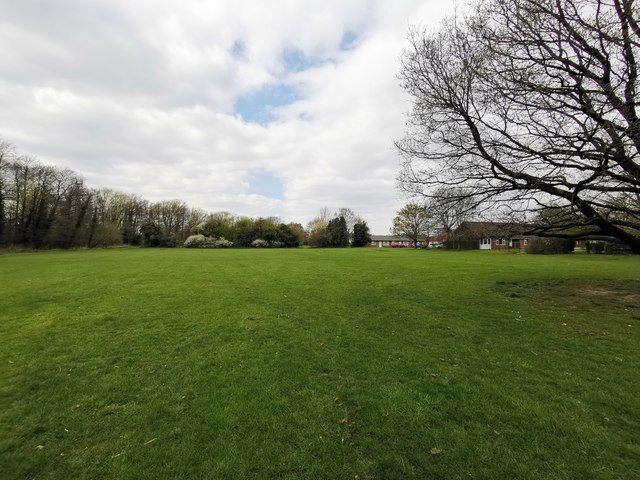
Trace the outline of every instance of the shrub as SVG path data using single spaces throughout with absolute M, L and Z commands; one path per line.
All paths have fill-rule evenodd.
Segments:
M 599 241 L 587 241 L 585 247 L 585 248 L 586 253 L 598 254 L 602 254 L 605 250 L 605 242 Z
M 165 239 L 162 230 L 158 225 L 152 222 L 147 222 L 140 227 L 141 234 L 144 247 L 160 247 L 165 245 Z
M 205 248 L 207 243 L 207 237 L 201 234 L 193 235 L 188 237 L 185 241 L 183 245 L 186 248 Z
M 205 236 L 205 240 L 204 243 L 203 248 L 216 248 L 216 238 L 214 237 L 209 236 Z
M 179 244 L 179 240 L 176 234 L 170 233 L 172 234 L 165 235 L 163 244 L 160 246 L 174 248 L 178 246 Z
M 184 245 L 185 248 L 228 248 L 233 247 L 233 242 L 230 241 L 222 237 L 218 239 L 212 237 L 208 237 L 201 234 L 197 234 L 189 237 L 185 240 Z
M 251 242 L 251 246 L 257 248 L 267 248 L 269 247 L 269 243 L 266 241 L 262 239 L 258 238 L 259 239 L 256 239 Z
M 606 242 L 604 248 L 604 254 L 626 254 L 631 253 L 631 249 L 627 245 L 616 243 Z
M 99 246 L 104 248 L 116 245 L 121 245 L 123 242 L 121 230 L 117 225 L 108 222 L 98 226 L 91 240 L 90 247 L 95 247 Z
M 234 243 L 228 240 L 223 237 L 220 237 L 220 238 L 214 241 L 214 248 L 229 248 L 233 247 Z
M 547 238 L 530 238 L 526 247 L 526 252 L 530 254 L 566 254 L 574 252 L 575 243 L 573 240 L 553 237 Z

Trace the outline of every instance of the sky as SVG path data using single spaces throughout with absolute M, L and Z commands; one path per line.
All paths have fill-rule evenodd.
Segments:
M 392 141 L 402 137 L 410 101 L 399 85 L 400 60 L 411 28 L 437 28 L 444 16 L 452 13 L 460 1 L 448 0 L 232 0 L 0 0 L 0 138 L 44 163 L 67 167 L 82 175 L 89 186 L 137 194 L 151 201 L 179 199 L 193 207 L 254 217 L 279 216 L 283 221 L 307 224 L 321 208 L 350 208 L 367 221 L 373 234 L 387 234 L 396 211 L 407 201 L 395 186 L 400 161 Z

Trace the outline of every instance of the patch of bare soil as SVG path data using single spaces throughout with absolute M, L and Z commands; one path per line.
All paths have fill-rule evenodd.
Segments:
M 613 308 L 619 308 L 635 310 L 640 316 L 640 282 L 636 281 L 626 282 L 615 280 L 603 280 L 597 284 L 584 282 L 578 279 L 545 282 L 535 281 L 507 282 L 497 283 L 496 288 L 509 297 L 521 297 L 546 302 L 563 303 L 583 308 L 609 306 Z
M 583 287 L 581 294 L 585 296 L 591 296 L 611 299 L 613 301 L 626 304 L 632 306 L 637 306 L 640 310 L 640 291 L 628 291 L 600 286 Z

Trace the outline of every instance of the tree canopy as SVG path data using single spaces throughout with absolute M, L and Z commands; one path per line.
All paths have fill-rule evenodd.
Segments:
M 328 246 L 340 248 L 349 246 L 349 236 L 347 224 L 345 218 L 342 216 L 331 219 L 327 225 L 328 241 Z
M 392 232 L 396 235 L 400 235 L 408 237 L 415 243 L 419 241 L 426 240 L 430 233 L 431 223 L 432 218 L 427 211 L 426 206 L 416 203 L 409 203 L 399 210 L 393 220 Z
M 402 85 L 414 101 L 405 138 L 395 142 L 404 158 L 399 180 L 403 189 L 414 194 L 437 197 L 436 190 L 444 185 L 457 188 L 478 205 L 502 205 L 518 213 L 563 206 L 576 213 L 576 221 L 590 230 L 629 245 L 635 253 L 640 253 L 640 138 L 638 62 L 640 58 L 639 11 L 632 0 L 481 0 L 467 12 L 445 21 L 441 29 L 433 33 L 413 31 L 409 49 L 403 54 Z
M 367 223 L 363 220 L 355 222 L 353 229 L 353 236 L 351 246 L 354 247 L 363 247 L 368 245 L 371 241 L 371 237 Z

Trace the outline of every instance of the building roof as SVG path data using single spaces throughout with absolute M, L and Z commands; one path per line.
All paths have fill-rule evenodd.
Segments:
M 413 240 L 409 238 L 404 236 L 384 235 L 371 235 L 371 240 L 376 242 L 381 241 L 393 242 L 395 241 L 400 242 L 404 241 L 405 242 L 412 242 Z
M 493 237 L 524 238 L 530 236 L 525 233 L 531 229 L 531 225 L 517 223 L 503 222 L 475 222 L 470 221 L 462 223 L 455 232 L 458 237 L 471 239 Z

